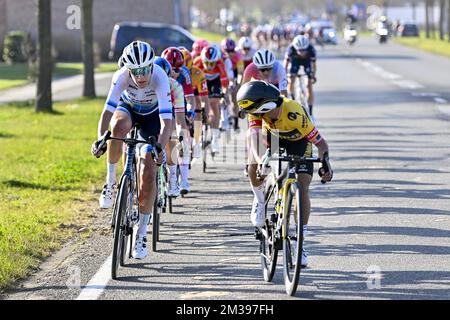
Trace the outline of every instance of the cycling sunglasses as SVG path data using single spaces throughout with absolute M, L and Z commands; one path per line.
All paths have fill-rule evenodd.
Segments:
M 151 67 L 142 67 L 144 68 L 140 68 L 130 69 L 130 72 L 135 76 L 146 76 L 150 73 L 151 69 Z
M 260 68 L 262 69 L 258 69 L 261 73 L 268 72 L 272 70 L 274 68 Z

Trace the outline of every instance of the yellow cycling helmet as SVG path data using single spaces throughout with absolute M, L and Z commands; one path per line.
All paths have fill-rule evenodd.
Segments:
M 261 114 L 266 113 L 278 107 L 280 99 L 280 92 L 278 88 L 271 84 L 265 81 L 255 80 L 244 84 L 239 90 L 237 94 L 237 102 L 242 111 L 253 114 Z

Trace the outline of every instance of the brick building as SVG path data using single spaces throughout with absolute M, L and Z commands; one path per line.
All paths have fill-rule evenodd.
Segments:
M 94 0 L 93 8 L 94 42 L 99 46 L 103 58 L 105 59 L 109 50 L 111 35 L 115 23 L 123 21 L 134 21 L 161 22 L 175 24 L 185 27 L 190 25 L 189 10 L 191 0 Z M 59 59 L 68 60 L 81 60 L 81 30 L 76 27 L 80 25 L 77 13 L 81 7 L 81 0 L 52 0 L 52 31 L 53 43 L 58 53 Z M 2 46 L 4 37 L 7 32 L 13 30 L 21 30 L 30 32 L 33 40 L 37 38 L 37 0 L 0 0 L 0 46 Z

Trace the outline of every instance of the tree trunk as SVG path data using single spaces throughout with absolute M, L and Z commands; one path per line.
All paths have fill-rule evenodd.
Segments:
M 425 24 L 426 34 L 426 38 L 430 38 L 430 15 L 429 10 L 430 0 L 426 0 L 425 3 Z
M 93 0 L 83 0 L 82 3 L 83 20 L 82 43 L 82 50 L 84 69 L 84 77 L 83 96 L 88 97 L 94 98 L 96 95 L 95 89 L 94 72 L 94 61 L 93 38 Z
M 440 0 L 440 13 L 439 26 L 440 40 L 444 40 L 445 33 L 444 28 L 445 10 L 445 0 Z
M 435 17 L 434 13 L 435 1 L 433 0 L 429 0 L 430 4 L 430 6 L 429 11 L 431 16 L 430 19 L 430 29 L 431 35 L 433 39 L 436 39 Z
M 447 6 L 448 13 L 447 16 L 447 25 L 448 23 L 447 28 L 448 29 L 447 32 L 448 40 L 450 43 L 450 0 L 449 0 Z
M 51 22 L 51 0 L 38 0 L 38 42 L 37 47 L 38 55 L 37 86 L 35 112 L 51 112 L 52 110 L 52 86 L 51 88 L 53 60 L 51 51 L 52 45 Z

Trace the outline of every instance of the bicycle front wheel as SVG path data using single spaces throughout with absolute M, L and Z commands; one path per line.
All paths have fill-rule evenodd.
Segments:
M 157 179 L 156 186 L 156 196 L 154 204 L 152 220 L 152 251 L 155 252 L 157 251 L 157 243 L 159 240 L 159 236 L 160 214 L 162 210 L 162 209 L 160 201 L 160 192 L 161 192 L 159 184 L 159 178 L 160 180 L 159 176 Z
M 284 229 L 285 237 L 283 237 L 283 260 L 284 280 L 287 294 L 291 296 L 295 295 L 299 281 L 301 268 L 301 263 L 303 239 L 303 233 L 304 217 L 303 210 L 301 206 L 301 198 L 302 196 L 300 186 L 297 182 L 290 184 L 287 198 L 285 204 L 285 208 L 284 212 L 285 216 L 285 222 Z
M 112 279 L 117 279 L 117 275 L 119 264 L 123 265 L 123 251 L 127 249 L 125 249 L 126 237 L 125 232 L 126 224 L 126 220 L 127 202 L 129 190 L 129 176 L 122 176 L 120 184 L 119 191 L 116 198 L 115 213 L 114 211 L 115 221 L 113 244 L 112 261 L 112 266 L 111 273 Z
M 275 273 L 278 254 L 278 246 L 280 239 L 276 237 L 275 233 L 277 217 L 277 214 L 275 210 L 276 194 L 276 184 L 274 176 L 271 174 L 266 178 L 265 195 L 265 215 L 266 219 L 265 226 L 261 228 L 260 237 L 260 247 L 261 265 L 265 282 L 271 282 Z

